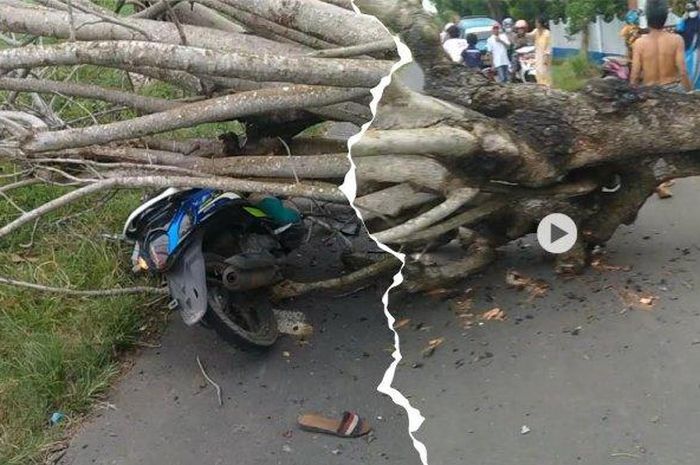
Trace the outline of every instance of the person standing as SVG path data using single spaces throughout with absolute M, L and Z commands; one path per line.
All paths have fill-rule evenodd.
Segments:
M 478 38 L 475 33 L 468 34 L 466 39 L 469 46 L 462 52 L 462 56 L 463 62 L 465 66 L 473 70 L 480 71 L 483 65 L 482 62 L 481 53 L 476 46 L 478 42 Z
M 524 20 L 520 19 L 515 22 L 514 29 L 514 35 L 512 40 L 515 50 L 526 46 L 531 45 L 531 41 L 528 35 L 528 23 Z
M 628 58 L 632 58 L 632 54 L 633 44 L 641 35 L 639 11 L 633 9 L 628 12 L 625 17 L 625 26 L 621 29 L 620 35 L 625 42 L 628 52 Z
M 548 22 L 544 16 L 539 16 L 536 21 L 536 28 L 533 32 L 535 49 L 535 57 L 536 79 L 538 84 L 550 87 L 552 86 L 552 73 L 551 69 L 552 63 L 552 51 L 551 34 L 548 28 Z
M 639 38 L 633 43 L 633 60 L 630 80 L 632 85 L 637 85 L 641 82 L 645 86 L 651 86 L 658 85 L 672 91 L 692 90 L 685 63 L 684 41 L 681 36 L 664 30 L 668 14 L 667 4 L 665 0 L 648 0 L 646 7 L 646 16 L 650 31 Z
M 683 37 L 685 54 L 685 61 L 687 70 L 692 88 L 696 90 L 700 89 L 700 62 L 699 58 L 700 48 L 700 18 L 698 15 L 698 6 L 694 3 L 688 3 L 685 7 L 686 12 L 682 20 L 678 23 L 676 31 Z
M 496 78 L 498 82 L 503 83 L 508 82 L 510 61 L 508 55 L 508 50 L 511 44 L 506 35 L 507 34 L 502 33 L 498 24 L 494 24 L 492 28 L 492 34 L 487 41 L 487 49 L 491 55 L 492 65 L 496 72 Z
M 450 27 L 458 25 L 460 18 L 458 14 L 453 14 L 451 18 L 451 21 L 447 23 L 444 27 L 443 31 L 440 34 L 440 42 L 443 43 L 449 38 L 448 31 Z
M 455 63 L 462 63 L 462 51 L 467 48 L 468 44 L 465 39 L 460 38 L 460 29 L 456 26 L 451 26 L 447 31 L 448 37 L 443 44 L 443 48 L 450 58 Z

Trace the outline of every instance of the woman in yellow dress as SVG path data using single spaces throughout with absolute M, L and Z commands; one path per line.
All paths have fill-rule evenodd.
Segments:
M 552 85 L 552 48 L 551 35 L 547 21 L 542 15 L 536 19 L 536 29 L 531 33 L 534 37 L 535 53 L 535 67 L 537 83 L 549 87 Z

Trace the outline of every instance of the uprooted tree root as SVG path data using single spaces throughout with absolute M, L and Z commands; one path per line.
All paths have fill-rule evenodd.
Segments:
M 337 187 L 349 167 L 343 140 L 299 137 L 301 131 L 323 121 L 368 122 L 370 91 L 398 59 L 393 39 L 376 18 L 356 14 L 345 0 L 209 0 L 136 3 L 134 15 L 119 15 L 86 1 L 40 0 L 41 6 L 13 0 L 0 0 L 0 38 L 10 46 L 0 51 L 0 88 L 8 91 L 0 116 L 0 156 L 21 167 L 22 176 L 0 189 L 4 197 L 15 188 L 38 182 L 75 186 L 72 191 L 20 216 L 0 229 L 0 238 L 67 204 L 105 190 L 170 187 L 211 187 L 247 193 L 264 193 L 343 204 L 346 200 Z M 700 170 L 697 108 L 700 98 L 652 89 L 632 89 L 619 81 L 593 80 L 582 93 L 570 93 L 529 85 L 498 85 L 447 61 L 438 42 L 438 27 L 415 0 L 357 0 L 359 9 L 375 16 L 408 45 L 425 75 L 425 91 L 416 93 L 395 80 L 385 91 L 372 127 L 351 150 L 357 169 L 358 195 L 355 203 L 374 238 L 408 253 L 406 290 L 421 291 L 459 280 L 493 261 L 496 248 L 535 230 L 538 220 L 552 212 L 566 213 L 576 221 L 582 233 L 572 251 L 557 258 L 559 271 L 577 271 L 586 265 L 590 249 L 607 241 L 620 224 L 629 224 L 658 184 L 674 178 L 697 175 Z M 145 97 L 131 88 L 118 90 L 69 78 L 83 65 L 116 70 L 132 81 L 145 78 L 180 87 L 190 96 L 183 99 Z M 316 283 L 282 283 L 273 290 L 279 298 L 312 291 L 347 286 L 393 268 L 386 261 L 333 280 Z M 235 119 L 246 125 L 246 136 L 224 133 L 217 139 L 170 140 L 168 131 Z M 66 122 L 55 95 L 79 103 L 83 98 L 105 102 L 104 114 L 88 114 L 86 119 Z M 457 239 L 463 252 L 445 263 L 431 262 L 427 253 Z M 138 116 L 107 123 L 104 116 L 126 107 Z M 71 70 L 68 79 L 56 79 L 58 68 Z M 41 37 L 55 38 L 53 45 L 41 45 Z

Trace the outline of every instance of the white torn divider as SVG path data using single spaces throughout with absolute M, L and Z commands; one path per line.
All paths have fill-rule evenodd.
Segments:
M 402 270 L 405 264 L 405 255 L 397 252 L 386 245 L 378 241 L 370 234 L 371 239 L 384 251 L 391 254 L 401 261 L 402 267 L 393 278 L 392 285 L 387 289 L 382 298 L 387 324 L 394 334 L 394 341 L 395 349 L 392 355 L 393 361 L 387 369 L 382 380 L 377 388 L 378 391 L 389 396 L 394 403 L 405 409 L 409 420 L 408 431 L 414 446 L 419 455 L 423 465 L 428 465 L 427 448 L 415 435 L 425 419 L 419 410 L 411 405 L 408 399 L 399 391 L 392 386 L 396 368 L 402 359 L 399 336 L 394 327 L 395 319 L 391 314 L 388 307 L 389 291 L 403 282 Z M 413 61 L 412 54 L 409 48 L 402 42 L 398 36 L 393 36 L 398 50 L 400 59 L 392 68 L 389 74 L 381 79 L 380 83 L 371 90 L 372 98 L 370 106 L 373 117 L 371 121 L 364 124 L 360 132 L 351 137 L 348 141 L 348 156 L 350 163 L 350 168 L 345 177 L 340 189 L 347 197 L 358 217 L 362 220 L 362 215 L 354 203 L 356 196 L 357 188 L 355 172 L 356 167 L 352 159 L 352 146 L 359 141 L 372 124 L 377 113 L 377 108 L 384 91 L 391 81 L 393 74 L 401 67 Z M 357 14 L 363 14 L 356 5 L 353 0 L 353 8 Z

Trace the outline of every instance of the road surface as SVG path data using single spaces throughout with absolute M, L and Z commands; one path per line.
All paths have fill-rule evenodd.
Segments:
M 530 239 L 504 249 L 502 259 L 485 274 L 460 285 L 460 290 L 473 289 L 475 312 L 500 307 L 507 315 L 507 321 L 492 321 L 463 330 L 447 302 L 419 296 L 393 302 L 396 318 L 410 318 L 410 324 L 400 330 L 404 358 L 395 383 L 428 418 L 418 436 L 427 444 L 430 464 L 529 465 L 579 464 L 686 465 L 697 463 L 700 450 L 697 434 L 700 429 L 700 224 L 700 180 L 678 181 L 671 200 L 650 199 L 634 226 L 621 228 L 607 247 L 607 263 L 632 267 L 629 271 L 589 271 L 569 281 L 553 277 L 550 258 Z M 389 363 L 393 340 L 384 320 L 377 290 L 370 289 L 345 297 L 314 296 L 291 302 L 288 307 L 306 312 L 316 331 L 307 346 L 285 337 L 264 356 L 230 348 L 206 328 L 186 328 L 174 317 L 158 349 L 145 350 L 109 398 L 116 409 L 101 410 L 77 435 L 60 463 L 64 465 L 113 464 L 211 464 L 272 465 L 419 464 L 409 441 L 405 413 L 375 389 Z M 371 421 L 377 432 L 368 439 L 341 439 L 298 431 L 294 423 L 298 413 L 313 410 L 339 415 L 345 409 L 357 410 Z M 551 288 L 544 297 L 530 300 L 527 293 L 506 287 L 503 279 L 508 268 L 548 282 Z M 218 408 L 214 390 L 203 381 L 194 357 L 201 357 L 209 375 L 221 385 L 225 404 Z M 627 308 L 622 297 L 633 293 L 657 297 L 651 309 Z M 312 249 L 297 256 L 306 271 L 323 266 Z M 429 340 L 445 338 L 430 358 L 420 355 Z

